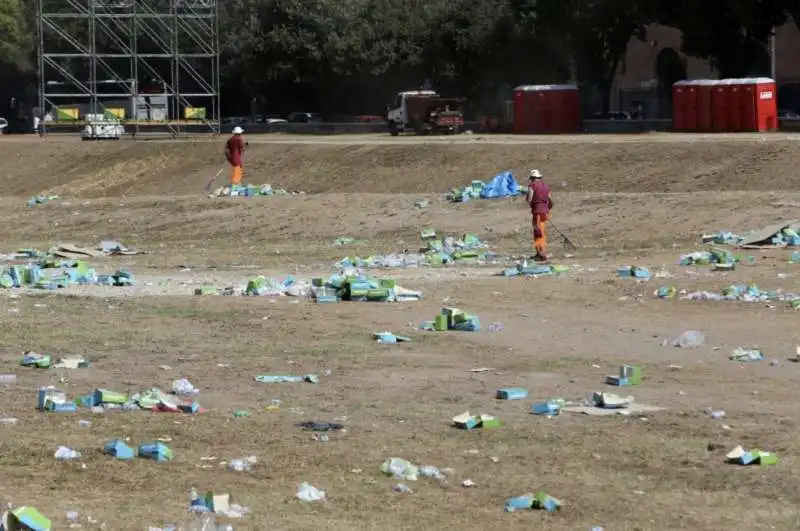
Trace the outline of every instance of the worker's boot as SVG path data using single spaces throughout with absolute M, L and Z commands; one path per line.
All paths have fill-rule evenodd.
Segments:
M 537 252 L 532 259 L 537 262 L 544 262 L 548 261 L 548 257 L 545 255 Z

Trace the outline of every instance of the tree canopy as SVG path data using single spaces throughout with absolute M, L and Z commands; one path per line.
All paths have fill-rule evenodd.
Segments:
M 723 76 L 739 77 L 763 70 L 766 46 L 774 27 L 794 19 L 800 29 L 800 4 L 795 0 L 559 0 L 230 0 L 220 3 L 220 31 L 224 106 L 228 112 L 248 112 L 253 99 L 266 101 L 266 106 L 280 112 L 292 107 L 327 112 L 379 112 L 394 92 L 430 83 L 438 89 L 479 102 L 492 100 L 498 90 L 521 83 L 559 83 L 574 81 L 597 90 L 607 109 L 611 84 L 632 38 L 648 41 L 647 29 L 650 24 L 665 24 L 682 30 L 684 53 L 711 60 Z M 31 29 L 35 27 L 32 10 L 24 0 L 0 0 L 0 75 L 11 81 L 13 73 L 30 74 L 34 71 L 35 43 Z

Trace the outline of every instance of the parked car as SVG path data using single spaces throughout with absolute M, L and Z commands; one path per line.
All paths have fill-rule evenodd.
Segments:
M 0 134 L 2 134 L 2 131 L 6 128 L 7 128 L 9 124 L 7 120 L 4 118 L 0 117 Z
M 322 116 L 318 113 L 304 112 L 292 112 L 287 117 L 287 121 L 291 123 L 319 123 L 323 122 Z
M 778 110 L 778 119 L 785 119 L 796 120 L 800 119 L 800 114 L 794 111 L 788 110 Z
M 287 120 L 280 115 L 276 114 L 269 115 L 265 115 L 263 123 L 270 125 L 287 123 Z

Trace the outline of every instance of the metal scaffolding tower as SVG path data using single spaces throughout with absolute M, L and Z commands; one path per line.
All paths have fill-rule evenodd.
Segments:
M 137 128 L 158 123 L 176 134 L 183 128 L 188 129 L 187 115 L 196 125 L 192 128 L 218 133 L 220 120 L 218 5 L 216 0 L 36 0 L 37 10 L 39 89 L 39 108 L 43 115 L 60 107 L 81 106 L 86 114 L 101 114 L 119 108 L 125 108 L 125 118 Z

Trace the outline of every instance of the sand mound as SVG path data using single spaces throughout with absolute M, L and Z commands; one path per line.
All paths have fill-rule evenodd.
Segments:
M 378 145 L 365 143 L 348 145 L 252 143 L 245 159 L 247 181 L 314 193 L 333 191 L 371 193 L 438 193 L 477 179 L 486 180 L 504 169 L 521 176 L 529 167 L 541 168 L 556 187 L 563 186 L 570 191 L 647 192 L 686 192 L 706 190 L 791 190 L 800 185 L 794 166 L 800 158 L 800 145 L 796 142 L 764 142 L 720 139 L 714 142 L 656 142 L 556 144 L 416 144 Z M 136 195 L 177 195 L 201 193 L 206 182 L 223 168 L 220 184 L 228 177 L 220 141 L 134 141 L 82 143 L 71 137 L 59 138 L 54 136 L 42 141 L 32 138 L 0 139 L 0 172 L 5 194 L 27 196 L 45 192 L 84 197 Z

